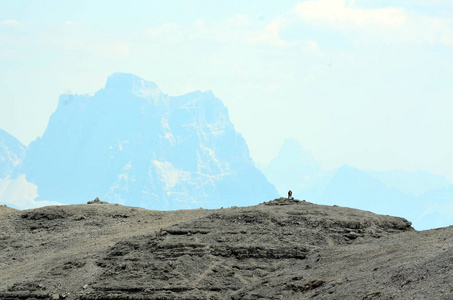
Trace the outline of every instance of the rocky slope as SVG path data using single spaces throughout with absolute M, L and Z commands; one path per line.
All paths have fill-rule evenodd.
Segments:
M 281 198 L 250 207 L 235 207 L 212 210 L 203 209 L 172 211 L 156 211 L 110 204 L 95 203 L 88 205 L 51 206 L 27 211 L 18 211 L 4 206 L 0 207 L 0 299 L 293 299 L 451 299 L 453 295 L 451 280 L 453 273 L 453 227 L 421 232 L 415 231 L 405 219 L 374 214 L 370 212 L 340 207 L 315 205 L 307 202 Z
M 3 178 L 9 176 L 16 165 L 18 165 L 23 159 L 25 155 L 26 150 L 26 146 L 24 145 L 14 137 L 5 131 L 0 128 L 0 178 Z

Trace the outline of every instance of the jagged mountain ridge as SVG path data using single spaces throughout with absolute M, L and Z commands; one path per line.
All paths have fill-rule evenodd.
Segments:
M 13 170 L 23 159 L 25 155 L 27 147 L 14 137 L 12 135 L 1 129 L 0 130 L 0 178 L 4 178 L 10 175 Z
M 61 95 L 56 112 L 50 118 L 48 127 L 42 137 L 31 143 L 24 161 L 15 174 L 25 173 L 28 181 L 38 186 L 39 199 L 69 203 L 82 203 L 97 196 L 112 202 L 158 209 L 209 207 L 252 204 L 262 198 L 275 197 L 277 192 L 260 171 L 255 168 L 244 139 L 235 130 L 229 119 L 227 108 L 210 92 L 195 92 L 176 97 L 169 96 L 160 91 L 155 84 L 131 74 L 115 73 L 108 78 L 105 87 L 92 96 L 76 95 Z
M 24 174 L 13 179 L 12 175 L 15 169 L 23 160 L 26 153 L 27 147 L 10 134 L 0 128 L 0 204 L 6 203 L 19 205 L 28 201 L 28 199 L 36 197 L 36 187 L 26 182 Z M 29 207 L 33 207 L 33 205 L 26 205 Z
M 24 211 L 0 207 L 0 226 L 5 229 L 0 233 L 0 298 L 79 299 L 304 299 L 412 299 L 417 298 L 448 299 L 452 297 L 451 278 L 453 274 L 452 254 L 452 227 L 422 232 L 415 231 L 405 219 L 347 208 L 312 204 L 307 202 L 281 198 L 255 206 L 210 210 L 155 211 L 109 204 L 54 206 Z

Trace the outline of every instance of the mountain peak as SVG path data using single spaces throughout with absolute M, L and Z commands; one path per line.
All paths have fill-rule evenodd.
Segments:
M 235 130 L 228 116 L 228 111 L 221 101 L 213 96 L 212 92 L 196 92 L 172 98 L 161 92 L 155 84 L 132 74 L 114 73 L 108 78 L 105 88 L 92 95 L 75 95 L 73 101 L 70 96 L 62 97 L 61 104 L 53 114 L 41 139 L 31 144 L 23 164 L 23 169 L 28 181 L 38 186 L 39 200 L 66 202 L 68 198 L 82 203 L 95 195 L 110 202 L 123 203 L 162 209 L 177 208 L 212 207 L 252 203 L 259 199 L 277 196 L 277 191 L 252 164 L 246 142 Z M 77 103 L 74 107 L 63 106 L 71 102 Z M 246 181 L 247 185 L 238 186 L 237 182 Z
M 296 166 L 296 165 L 300 166 L 304 165 L 305 166 L 311 166 L 318 170 L 319 167 L 315 160 L 310 152 L 304 149 L 297 140 L 293 139 L 286 139 L 282 145 L 276 158 L 273 159 L 270 163 L 270 165 L 276 163 L 276 161 L 280 163 L 284 162 L 286 166 L 288 166 L 292 168 Z
M 114 73 L 108 77 L 105 86 L 104 90 L 111 91 L 117 93 L 127 93 L 131 92 L 136 96 L 143 98 L 151 98 L 159 96 L 162 93 L 155 83 L 141 78 L 133 74 L 127 73 L 122 73 Z

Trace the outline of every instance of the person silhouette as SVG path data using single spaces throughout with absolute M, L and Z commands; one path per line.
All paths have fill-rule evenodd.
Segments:
M 293 199 L 292 195 L 292 191 L 290 189 L 288 192 L 288 199 L 292 200 Z

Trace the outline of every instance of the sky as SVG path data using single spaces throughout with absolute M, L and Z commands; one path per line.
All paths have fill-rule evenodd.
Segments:
M 398 169 L 411 170 L 422 169 L 445 176 L 453 182 L 453 141 L 451 137 L 453 104 L 453 0 L 391 0 L 225 1 L 52 1 L 0 0 L 0 127 L 27 145 L 44 132 L 50 115 L 56 109 L 59 95 L 64 93 L 92 94 L 103 87 L 108 76 L 115 72 L 129 72 L 156 83 L 163 92 L 173 96 L 197 90 L 211 90 L 228 108 L 232 122 L 247 141 L 253 160 L 265 164 L 275 157 L 285 138 L 296 139 L 327 170 L 347 164 L 362 169 L 385 170 Z

